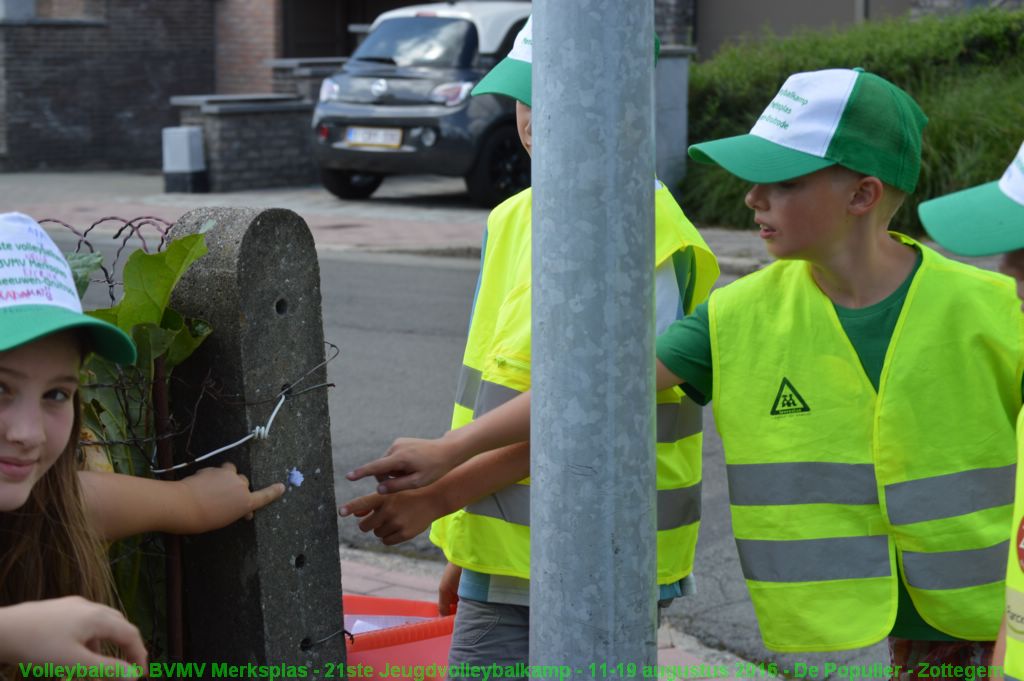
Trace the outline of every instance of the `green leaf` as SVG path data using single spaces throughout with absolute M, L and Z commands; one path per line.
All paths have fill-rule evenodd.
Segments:
M 165 358 L 165 367 L 169 371 L 189 357 L 212 332 L 212 326 L 203 320 L 182 318 L 180 314 L 171 309 L 166 309 L 162 327 L 175 333 L 172 344 L 167 351 Z
M 92 273 L 101 268 L 103 263 L 103 256 L 99 253 L 69 253 L 64 255 L 69 264 L 76 287 L 79 298 L 83 297 L 89 285 Z
M 153 361 L 168 351 L 177 335 L 175 331 L 165 329 L 155 324 L 147 323 L 135 325 L 132 330 L 132 336 L 138 351 L 137 365 L 147 377 L 152 377 L 151 369 Z
M 136 251 L 129 257 L 124 270 L 124 297 L 118 307 L 117 326 L 128 332 L 138 324 L 149 323 L 157 325 L 161 322 L 172 291 L 180 278 L 196 260 L 207 252 L 204 235 L 191 235 L 171 242 L 164 252 L 152 254 Z
M 119 306 L 108 308 L 104 308 L 86 311 L 86 314 L 114 325 L 117 326 L 118 312 Z

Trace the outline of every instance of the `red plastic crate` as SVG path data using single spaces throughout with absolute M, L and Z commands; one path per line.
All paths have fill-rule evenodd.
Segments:
M 436 670 L 443 670 L 447 665 L 454 615 L 439 616 L 436 603 L 410 600 L 379 598 L 371 596 L 345 594 L 343 598 L 343 611 L 346 616 L 365 615 L 371 620 L 373 616 L 424 617 L 428 620 L 395 626 L 375 631 L 354 634 L 354 640 L 347 641 L 347 663 L 350 667 L 354 665 L 364 665 L 361 678 L 377 678 L 377 673 L 389 666 L 417 668 L 427 680 L 445 678 L 439 675 L 430 674 L 431 666 Z M 366 674 L 368 666 L 373 668 L 373 674 Z

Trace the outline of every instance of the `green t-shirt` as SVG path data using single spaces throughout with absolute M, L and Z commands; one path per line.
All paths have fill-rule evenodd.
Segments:
M 657 341 L 657 357 L 673 373 L 686 381 L 681 387 L 699 404 L 708 404 L 712 390 L 712 370 L 710 329 L 707 302 L 698 307 L 693 314 L 671 326 Z M 911 274 L 891 295 L 874 305 L 857 309 L 834 306 L 843 329 L 855 349 L 867 376 L 877 392 L 886 353 L 909 288 L 921 262 L 921 256 L 919 252 L 917 261 Z M 950 641 L 958 640 L 939 631 L 927 624 L 916 610 L 900 576 L 898 580 L 898 607 L 896 621 L 890 636 L 915 640 Z

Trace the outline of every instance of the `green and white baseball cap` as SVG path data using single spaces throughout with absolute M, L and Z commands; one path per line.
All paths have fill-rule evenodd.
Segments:
M 91 337 L 91 350 L 117 363 L 128 364 L 136 360 L 136 348 L 130 337 L 115 326 L 84 314 L 69 265 L 48 234 L 29 216 L 18 213 L 2 213 L 0 217 L 0 351 L 6 351 L 50 334 L 69 329 L 81 329 Z
M 919 215 L 928 233 L 940 244 L 951 251 L 970 256 L 990 255 L 1024 249 L 1024 144 L 999 180 L 973 187 L 921 203 L 918 208 Z
M 886 183 L 909 193 L 916 187 L 921 165 L 921 140 L 927 117 L 909 94 L 881 77 L 858 69 L 830 69 L 791 75 L 748 134 L 691 145 L 688 153 L 697 162 L 717 164 L 744 180 L 757 184 L 786 181 L 834 165 L 877 177 Z
M 531 15 L 517 36 L 513 46 L 508 55 L 491 69 L 477 84 L 471 91 L 471 95 L 494 94 L 509 96 L 532 108 L 532 58 L 533 44 Z M 654 52 L 656 63 L 660 52 L 660 39 L 654 34 Z
M 528 106 L 532 106 L 531 100 L 532 84 L 532 14 L 517 36 L 508 55 L 492 68 L 477 84 L 471 92 L 472 95 L 489 94 L 505 95 L 520 101 Z

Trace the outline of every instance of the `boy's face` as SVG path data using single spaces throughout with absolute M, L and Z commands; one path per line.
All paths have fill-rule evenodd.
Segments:
M 516 103 L 516 116 L 517 128 L 520 139 L 523 146 L 532 158 L 532 130 L 531 123 L 532 109 L 528 106 L 517 100 Z
M 0 511 L 13 511 L 25 503 L 33 487 L 57 460 L 69 442 L 74 421 L 74 395 L 78 388 L 78 373 L 81 360 L 79 344 L 72 333 L 57 333 L 0 353 Z
M 754 221 L 760 228 L 760 234 L 770 254 L 779 259 L 802 259 L 814 261 L 827 257 L 839 249 L 852 224 L 847 208 L 856 192 L 860 175 L 840 167 L 831 167 L 784 182 L 754 185 L 746 195 L 746 203 L 754 212 Z
M 1003 253 L 1000 263 L 999 270 L 1003 273 L 1016 279 L 1018 297 L 1024 302 L 1024 249 Z M 1022 304 L 1022 310 L 1024 310 L 1024 304 Z

